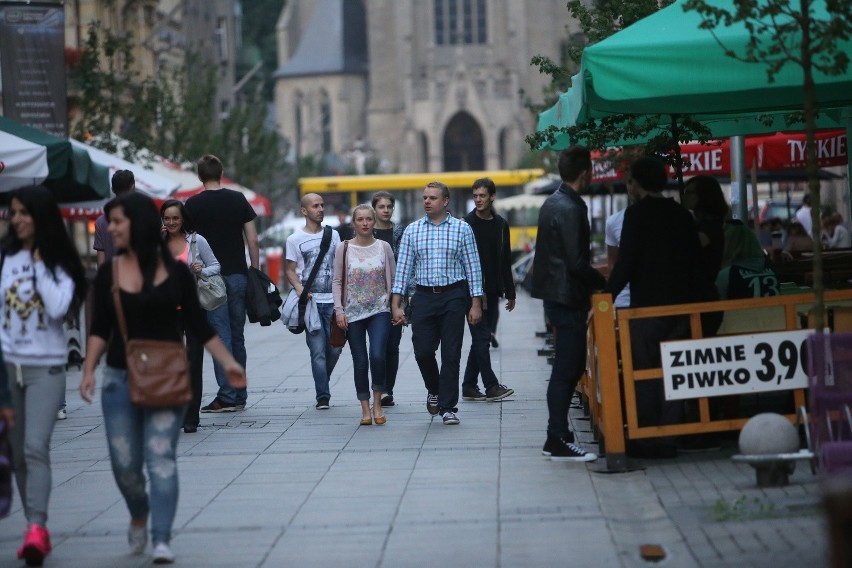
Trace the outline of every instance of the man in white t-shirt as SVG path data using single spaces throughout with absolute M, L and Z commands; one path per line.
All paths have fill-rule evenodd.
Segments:
M 624 216 L 626 209 L 622 209 L 609 217 L 606 222 L 605 227 L 605 243 L 607 247 L 607 262 L 610 273 L 611 272 L 618 258 L 618 253 Z M 613 301 L 616 308 L 628 308 L 630 305 L 630 289 L 628 283 Z
M 310 351 L 312 372 L 316 391 L 316 408 L 322 410 L 328 409 L 330 401 L 330 376 L 341 353 L 341 348 L 330 347 L 329 340 L 334 306 L 332 292 L 334 254 L 340 239 L 337 231 L 331 231 L 331 240 L 329 248 L 322 258 L 320 267 L 310 288 L 309 295 L 315 302 L 322 325 L 320 329 L 314 333 L 305 330 L 306 343 Z M 305 218 L 305 226 L 295 231 L 286 241 L 285 274 L 297 295 L 301 294 L 319 255 L 323 236 L 324 203 L 321 195 L 310 193 L 301 198 L 301 213 Z
M 803 227 L 808 235 L 812 237 L 812 226 L 813 228 L 811 213 L 811 202 L 809 193 L 805 193 L 801 207 L 795 214 L 796 219 Z

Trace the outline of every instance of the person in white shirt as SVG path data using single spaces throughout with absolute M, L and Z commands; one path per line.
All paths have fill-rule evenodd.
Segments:
M 10 433 L 16 481 L 27 521 L 24 542 L 17 554 L 29 565 L 40 565 L 51 550 L 50 536 L 46 527 L 48 504 L 52 483 L 49 448 L 58 408 L 64 400 L 66 381 L 65 365 L 68 357 L 63 322 L 73 303 L 84 301 L 87 285 L 83 267 L 75 247 L 66 229 L 58 207 L 50 191 L 40 185 L 16 190 L 10 196 L 10 230 L 0 243 L 0 293 L 3 299 L 3 308 L 0 312 L 0 339 L 16 417 Z
M 808 236 L 813 236 L 812 230 L 813 226 L 811 214 L 811 203 L 810 196 L 807 192 L 803 197 L 803 202 L 801 208 L 795 213 L 796 221 L 801 224 Z

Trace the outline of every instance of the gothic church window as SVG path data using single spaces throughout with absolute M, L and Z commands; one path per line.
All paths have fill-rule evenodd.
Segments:
M 323 153 L 327 154 L 332 151 L 332 128 L 331 105 L 329 95 L 323 90 L 320 95 L 320 113 L 321 135 L 321 148 Z
M 487 42 L 487 31 L 486 0 L 434 0 L 434 13 L 435 41 L 436 45 L 475 44 L 483 44 Z

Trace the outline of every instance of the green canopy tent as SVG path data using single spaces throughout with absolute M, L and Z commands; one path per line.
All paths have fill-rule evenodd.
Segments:
M 768 82 L 766 64 L 748 63 L 726 56 L 725 49 L 742 54 L 751 36 L 743 23 L 714 29 L 716 37 L 708 30 L 700 29 L 702 18 L 697 12 L 683 10 L 684 0 L 678 1 L 584 50 L 581 71 L 573 77 L 572 86 L 552 108 L 540 114 L 538 130 L 545 130 L 549 126 L 568 127 L 618 114 L 634 116 L 636 120 L 658 122 L 665 128 L 675 116 L 690 115 L 707 126 L 715 138 L 802 129 L 805 125 L 785 122 L 788 113 L 803 110 L 802 69 L 794 64 L 787 64 L 776 74 L 774 82 Z M 820 110 L 817 128 L 848 128 L 852 117 L 852 68 L 843 74 L 831 76 L 815 71 L 816 92 Z M 820 20 L 829 17 L 824 1 L 813 2 L 813 17 Z M 714 5 L 732 12 L 736 10 L 733 0 L 715 0 Z M 557 149 L 569 145 L 568 136 L 561 134 L 552 146 Z M 641 143 L 646 140 L 612 139 L 613 144 Z M 852 53 L 852 41 L 847 40 L 844 48 Z M 788 41 L 795 45 L 798 38 L 790 37 Z
M 73 146 L 70 141 L 21 124 L 0 116 L 0 131 L 22 140 L 45 147 L 48 172 L 43 184 L 52 191 L 59 202 L 72 202 L 102 199 L 110 195 L 109 168 L 93 162 L 87 150 Z M 12 150 L 8 148 L 0 148 L 0 156 L 5 151 Z

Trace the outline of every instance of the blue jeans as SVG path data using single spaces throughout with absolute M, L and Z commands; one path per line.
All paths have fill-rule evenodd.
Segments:
M 370 390 L 381 392 L 385 390 L 386 370 L 386 351 L 390 329 L 390 312 L 382 312 L 361 320 L 349 323 L 348 330 L 348 340 L 353 361 L 354 377 L 357 397 L 359 401 L 370 400 Z M 372 377 L 372 390 L 369 384 L 368 367 Z M 369 334 L 369 357 L 368 359 L 367 338 Z
M 313 333 L 305 331 L 306 343 L 310 351 L 312 372 L 315 384 L 316 396 L 317 401 L 324 398 L 330 400 L 330 376 L 343 349 L 329 346 L 331 319 L 334 307 L 332 303 L 318 303 L 317 307 L 322 326 L 320 330 Z
M 568 417 L 570 402 L 577 384 L 586 369 L 587 309 L 576 309 L 550 301 L 544 301 L 545 314 L 555 331 L 555 357 L 547 392 L 547 401 L 549 416 L 547 431 L 550 435 L 556 436 L 569 435 L 570 431 Z
M 246 368 L 247 356 L 245 346 L 244 331 L 246 316 L 246 302 L 247 276 L 243 274 L 222 275 L 226 285 L 227 297 L 227 303 L 214 310 L 207 312 L 208 320 L 229 351 L 242 366 Z M 219 389 L 217 398 L 226 403 L 245 404 L 247 399 L 247 389 L 235 389 L 230 386 L 223 368 L 214 359 L 214 372 Z
M 498 318 L 493 314 L 499 310 L 499 296 L 486 296 L 483 314 L 479 322 L 475 325 L 468 325 L 471 335 L 471 346 L 462 383 L 462 390 L 476 388 L 478 375 L 482 374 L 483 384 L 486 390 L 491 387 L 500 384 L 491 366 L 490 351 L 491 336 L 494 331 L 493 322 Z
M 472 304 L 466 285 L 438 294 L 416 291 L 413 301 L 412 322 L 412 340 L 415 358 L 429 394 L 438 396 L 439 412 L 457 411 L 461 350 L 464 332 L 465 318 Z M 439 344 L 441 349 L 441 366 L 439 371 L 436 355 Z
M 102 406 L 111 462 L 115 480 L 133 519 L 145 518 L 151 511 L 151 540 L 155 543 L 169 543 L 178 500 L 178 479 L 176 457 L 176 449 L 179 431 L 183 424 L 185 407 L 154 409 L 136 407 L 130 401 L 126 370 L 106 366 L 103 373 Z M 143 469 L 143 463 L 147 468 L 148 477 L 150 484 L 150 506 Z

